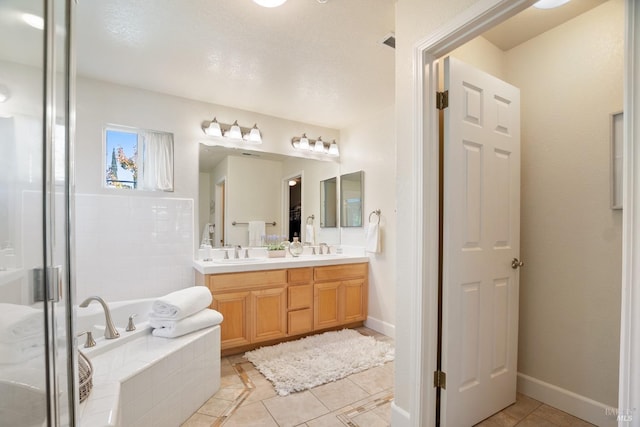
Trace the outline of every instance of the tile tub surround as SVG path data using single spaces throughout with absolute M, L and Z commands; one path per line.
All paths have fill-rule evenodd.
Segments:
M 90 358 L 94 368 L 93 389 L 88 399 L 79 406 L 80 425 L 95 427 L 104 426 L 175 427 L 185 420 L 215 393 L 220 385 L 220 325 L 172 339 L 153 337 L 148 327 L 140 337 Z

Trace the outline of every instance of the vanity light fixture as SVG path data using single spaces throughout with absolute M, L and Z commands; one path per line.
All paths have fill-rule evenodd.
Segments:
M 240 126 L 236 120 L 233 124 L 229 125 L 223 123 L 219 123 L 215 117 L 212 121 L 205 121 L 202 125 L 203 132 L 208 136 L 225 139 L 225 142 L 245 142 L 255 144 L 261 144 L 262 140 L 261 133 L 256 123 L 252 128 L 245 128 Z M 219 145 L 217 144 L 204 141 L 203 144 L 208 145 Z
M 300 137 L 294 137 L 291 139 L 291 143 L 294 149 L 312 154 L 319 154 L 334 157 L 339 157 L 339 150 L 336 141 L 334 140 L 330 143 L 323 141 L 321 137 L 316 140 L 308 138 L 305 133 Z
M 538 9 L 551 9 L 559 7 L 569 2 L 571 0 L 540 0 L 532 6 Z

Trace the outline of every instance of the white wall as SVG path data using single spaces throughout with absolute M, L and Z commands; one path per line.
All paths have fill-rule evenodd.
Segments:
M 230 108 L 79 77 L 77 81 L 75 169 L 76 190 L 80 206 L 76 213 L 76 265 L 78 299 L 94 291 L 109 301 L 145 296 L 150 297 L 191 285 L 193 281 L 191 262 L 200 238 L 198 219 L 194 211 L 199 196 L 198 143 L 206 138 L 201 129 L 202 122 L 216 116 L 221 123 L 231 123 L 235 120 L 247 127 L 257 122 L 263 134 L 263 143 L 258 150 L 300 157 L 290 144 L 291 137 L 305 133 L 340 140 L 339 131 Z M 115 124 L 174 133 L 174 192 L 129 192 L 103 188 L 103 128 L 105 124 Z M 170 240 L 155 238 L 164 225 L 163 219 L 157 215 L 159 205 L 164 216 L 179 221 L 180 232 Z M 183 203 L 191 204 L 190 223 L 187 230 L 182 222 L 186 213 Z M 149 272 L 161 263 L 164 274 L 160 282 Z M 125 242 L 138 250 L 135 256 L 123 250 L 118 242 Z M 156 218 L 150 223 L 137 222 L 140 218 Z M 134 215 L 127 207 L 134 205 L 139 209 Z M 191 247 L 188 255 L 184 248 L 187 238 Z M 110 216 L 101 215 L 98 206 Z M 138 232 L 145 223 L 145 233 Z M 92 201 L 82 205 L 82 199 Z M 132 229 L 133 223 L 141 227 Z M 95 218 L 102 218 L 97 224 Z
M 369 296 L 369 311 L 367 325 L 389 336 L 395 336 L 396 294 L 399 283 L 396 278 L 396 238 L 400 232 L 415 239 L 415 231 L 402 226 L 399 230 L 396 226 L 396 179 L 395 148 L 394 107 L 391 106 L 366 120 L 341 130 L 341 174 L 351 173 L 360 170 L 364 171 L 363 222 L 366 227 L 370 213 L 377 208 L 381 210 L 380 222 L 381 232 L 381 253 L 370 255 Z M 341 241 L 343 245 L 365 246 L 365 227 L 341 228 Z M 375 214 L 371 219 L 375 221 Z
M 610 210 L 610 114 L 621 111 L 623 100 L 623 81 L 624 0 L 610 0 L 602 5 L 507 52 L 506 58 L 508 81 L 521 89 L 522 135 L 521 256 L 526 264 L 520 274 L 520 330 L 518 369 L 521 373 L 604 404 L 617 408 L 622 248 L 622 210 Z

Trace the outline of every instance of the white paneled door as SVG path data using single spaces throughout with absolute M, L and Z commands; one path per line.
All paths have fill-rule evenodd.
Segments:
M 471 426 L 514 402 L 516 397 L 518 311 L 518 267 L 512 265 L 514 259 L 519 257 L 520 179 L 520 120 L 519 89 L 453 58 L 445 58 L 445 88 L 448 92 L 449 107 L 444 110 L 444 173 L 442 371 L 446 372 L 446 388 L 442 390 L 441 425 L 449 427 Z

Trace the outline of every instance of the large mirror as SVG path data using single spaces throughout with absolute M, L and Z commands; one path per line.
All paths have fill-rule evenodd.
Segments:
M 327 179 L 320 182 L 320 228 L 333 228 L 337 227 L 337 180 L 336 176 L 331 178 Z
M 315 244 L 321 243 L 339 244 L 339 233 L 321 228 L 320 224 L 322 215 L 320 189 L 321 182 L 339 175 L 339 164 L 335 162 L 301 158 L 269 153 L 215 146 L 200 145 L 199 157 L 199 222 L 198 241 L 209 240 L 213 247 L 233 245 L 250 246 L 249 222 L 253 231 L 256 222 L 265 223 L 263 244 L 278 240 L 291 240 L 295 232 L 302 243 Z
M 340 221 L 341 227 L 362 227 L 363 223 L 363 171 L 359 171 L 340 176 L 340 201 L 341 205 L 340 216 Z

